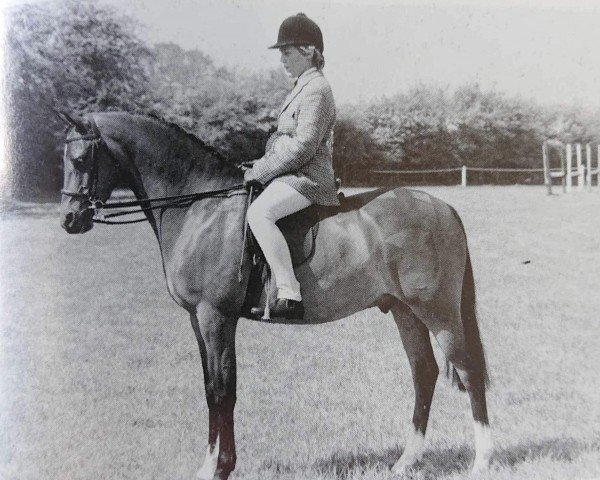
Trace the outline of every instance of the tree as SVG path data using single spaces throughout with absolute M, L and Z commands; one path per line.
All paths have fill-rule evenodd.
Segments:
M 366 111 L 367 120 L 374 139 L 387 152 L 388 162 L 408 168 L 418 168 L 454 166 L 457 162 L 451 133 L 454 129 L 451 105 L 444 90 L 425 86 L 420 86 L 388 99 L 384 98 L 368 107 Z
M 333 164 L 336 175 L 342 179 L 343 184 L 351 184 L 364 182 L 369 170 L 385 163 L 386 155 L 375 141 L 370 133 L 362 109 L 346 105 L 339 109 L 334 132 L 333 157 Z
M 217 148 L 234 161 L 240 162 L 262 157 L 269 132 L 276 127 L 278 109 L 289 87 L 289 82 L 280 70 L 255 73 L 249 73 L 230 68 L 216 67 L 210 57 L 197 50 L 185 50 L 174 44 L 157 44 L 154 50 L 154 63 L 151 68 L 151 112 L 178 124 Z
M 32 4 L 15 7 L 7 11 L 7 39 L 5 53 L 5 86 L 9 155 L 12 168 L 12 194 L 21 198 L 43 197 L 50 192 L 58 192 L 62 175 L 58 135 L 64 129 L 51 110 L 57 108 L 80 112 L 112 109 L 119 110 L 134 110 L 143 106 L 147 98 L 148 81 L 146 71 L 150 59 L 148 49 L 136 36 L 133 22 L 104 7 L 99 7 L 88 1 L 62 0 L 55 4 Z

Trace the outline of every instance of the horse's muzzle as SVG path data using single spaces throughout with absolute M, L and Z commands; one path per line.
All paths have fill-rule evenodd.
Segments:
M 93 225 L 93 210 L 87 210 L 82 213 L 68 212 L 62 215 L 61 226 L 70 234 L 84 233 L 92 229 Z

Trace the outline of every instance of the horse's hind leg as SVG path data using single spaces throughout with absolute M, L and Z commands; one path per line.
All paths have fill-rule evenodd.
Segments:
M 439 370 L 433 354 L 428 328 L 403 304 L 397 303 L 391 310 L 410 364 L 413 379 L 415 394 L 415 400 L 412 426 L 409 437 L 401 457 L 392 468 L 392 472 L 400 474 L 422 459 L 424 441 L 434 389 Z
M 476 454 L 472 469 L 475 473 L 487 470 L 492 456 L 493 446 L 490 429 L 486 401 L 486 386 L 485 361 L 480 346 L 474 351 L 471 340 L 466 337 L 460 315 L 453 315 L 447 326 L 435 332 L 436 339 L 444 353 L 455 369 L 469 396 L 474 423 L 474 431 Z

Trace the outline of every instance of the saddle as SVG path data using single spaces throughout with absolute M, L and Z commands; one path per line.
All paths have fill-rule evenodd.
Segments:
M 346 212 L 358 209 L 389 189 L 378 189 L 371 191 L 346 197 L 342 192 L 337 195 L 341 205 L 331 206 L 312 205 L 278 221 L 277 225 L 281 230 L 288 245 L 292 259 L 293 266 L 297 267 L 308 261 L 314 253 L 318 237 L 319 223 L 325 219 Z M 269 280 L 270 274 L 268 265 L 257 242 L 247 226 L 247 241 L 245 246 L 252 261 L 250 276 L 242 313 L 248 318 L 255 318 L 250 315 L 252 307 L 256 306 Z

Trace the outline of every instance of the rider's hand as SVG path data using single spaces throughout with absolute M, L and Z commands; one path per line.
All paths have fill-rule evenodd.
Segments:
M 253 168 L 254 163 L 258 160 L 252 160 L 250 161 L 246 161 L 241 163 L 240 168 L 244 171 L 246 171 Z
M 244 175 L 244 182 L 243 182 L 245 187 L 249 187 L 260 186 L 260 182 L 254 178 L 253 173 L 251 168 L 245 170 Z

